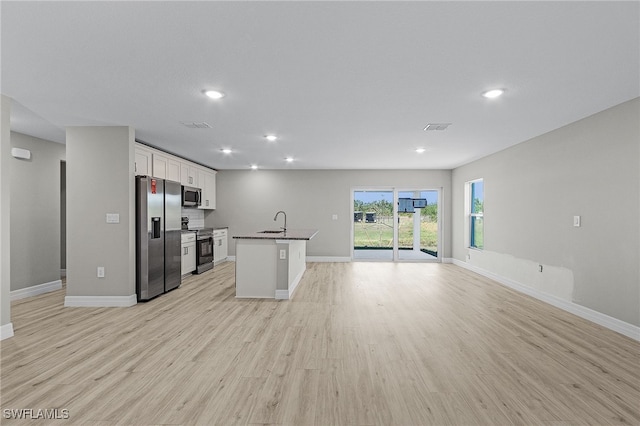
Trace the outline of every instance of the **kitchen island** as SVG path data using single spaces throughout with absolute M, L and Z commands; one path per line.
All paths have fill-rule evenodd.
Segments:
M 287 299 L 291 298 L 306 269 L 306 243 L 317 234 L 318 230 L 300 229 L 289 229 L 285 231 L 265 231 L 232 236 L 236 243 L 236 298 L 264 298 Z

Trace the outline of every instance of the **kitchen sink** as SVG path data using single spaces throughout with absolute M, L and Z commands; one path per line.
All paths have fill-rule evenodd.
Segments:
M 264 230 L 257 233 L 263 233 L 272 234 L 281 233 L 284 231 L 280 230 Z

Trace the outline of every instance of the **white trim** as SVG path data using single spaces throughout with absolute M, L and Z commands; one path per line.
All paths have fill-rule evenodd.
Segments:
M 9 323 L 4 325 L 0 326 L 0 340 L 3 340 L 14 336 L 14 332 L 12 323 Z
M 455 263 L 455 259 L 453 258 L 442 258 L 442 263 L 445 264 L 451 264 Z
M 299 273 L 292 282 L 289 286 L 289 291 L 288 289 L 289 296 L 289 300 L 293 295 L 293 294 L 301 280 L 304 273 L 305 273 L 306 269 L 306 264 L 305 266 Z
M 66 296 L 64 304 L 65 307 L 129 307 L 137 304 L 137 297 L 135 294 L 128 296 Z
M 235 262 L 236 260 L 236 256 L 227 256 L 227 261 L 231 262 Z
M 62 280 L 56 280 L 50 282 L 32 286 L 16 290 L 10 292 L 10 300 L 13 301 L 46 293 L 58 290 L 62 288 Z
M 306 256 L 306 262 L 311 262 L 320 263 L 329 262 L 333 263 L 342 262 L 350 262 L 353 260 L 349 257 L 331 256 Z
M 289 292 L 290 291 L 286 290 L 277 289 L 275 293 L 275 299 L 280 300 L 288 300 L 290 297 Z
M 503 285 L 547 303 L 575 315 L 587 320 L 624 335 L 637 341 L 640 341 L 640 327 L 625 322 L 594 310 L 540 291 L 504 277 L 457 259 L 453 259 L 453 264 L 484 276 L 493 280 Z

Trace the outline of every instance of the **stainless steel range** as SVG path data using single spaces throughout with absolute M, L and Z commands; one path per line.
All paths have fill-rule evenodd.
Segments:
M 195 273 L 199 274 L 213 268 L 213 261 L 214 257 L 213 250 L 213 228 L 200 228 L 198 229 L 194 229 L 196 232 L 196 269 Z

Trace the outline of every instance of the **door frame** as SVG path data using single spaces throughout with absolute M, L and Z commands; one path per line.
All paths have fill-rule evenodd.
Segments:
M 393 192 L 393 235 L 392 262 L 399 262 L 442 263 L 443 244 L 442 225 L 443 195 L 443 187 L 425 187 L 418 189 L 413 187 L 375 186 L 360 186 L 358 187 L 351 187 L 350 192 L 350 251 L 351 261 L 360 261 L 371 262 L 379 261 L 388 262 L 388 259 L 356 259 L 355 256 L 354 240 L 355 236 L 354 213 L 354 193 L 359 191 L 364 192 Z M 415 192 L 417 191 L 436 191 L 438 195 L 438 209 L 437 218 L 438 224 L 437 228 L 438 232 L 437 250 L 438 254 L 435 259 L 399 259 L 398 252 L 398 197 L 399 192 Z

